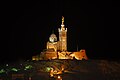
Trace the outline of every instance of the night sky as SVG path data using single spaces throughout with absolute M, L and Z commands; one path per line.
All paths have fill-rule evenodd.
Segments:
M 77 0 L 73 2 L 74 1 L 67 0 L 69 1 L 59 0 L 53 0 L 45 1 L 47 0 L 41 1 L 42 0 L 38 1 L 21 1 L 13 2 L 15 1 L 6 2 L 4 3 L 3 10 L 3 15 L 0 16 L 4 17 L 3 19 L 3 25 L 4 25 L 3 29 L 1 29 L 2 34 L 1 39 L 2 39 L 1 44 L 0 62 L 9 61 L 14 61 L 18 60 L 31 59 L 32 56 L 35 55 L 39 54 L 42 50 L 46 48 L 46 43 L 49 39 L 49 37 L 53 31 L 54 29 L 54 33 L 58 36 L 58 28 L 60 28 L 61 22 L 61 17 L 64 16 L 65 20 L 65 25 L 68 29 L 67 38 L 68 36 L 68 51 L 76 51 L 77 49 L 77 44 L 80 51 L 80 49 L 85 49 L 88 57 L 90 59 L 119 59 L 120 49 L 119 43 L 119 39 L 120 35 L 119 36 L 120 29 L 117 28 L 120 27 L 119 21 L 120 23 L 120 11 L 119 13 L 120 8 L 119 3 L 111 0 L 107 1 L 102 1 L 80 0 L 82 1 Z

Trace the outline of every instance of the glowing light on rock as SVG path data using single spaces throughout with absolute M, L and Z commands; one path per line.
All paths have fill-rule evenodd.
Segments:
M 62 80 L 61 76 L 56 77 L 59 78 L 56 80 Z

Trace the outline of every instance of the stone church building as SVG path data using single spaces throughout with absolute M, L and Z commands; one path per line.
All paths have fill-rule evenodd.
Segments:
M 65 28 L 64 22 L 64 18 L 62 15 L 62 21 L 61 28 L 58 28 L 59 35 L 59 39 L 57 39 L 57 37 L 54 33 L 50 35 L 49 40 L 46 44 L 46 49 L 38 55 L 32 57 L 32 60 L 44 60 L 59 59 L 75 59 L 80 60 L 84 59 L 87 60 L 88 59 L 86 53 L 84 49 L 83 49 L 79 51 L 71 52 L 67 51 L 67 28 Z

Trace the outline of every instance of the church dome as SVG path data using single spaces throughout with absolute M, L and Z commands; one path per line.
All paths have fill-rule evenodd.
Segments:
M 55 34 L 51 34 L 50 38 L 51 37 L 56 37 L 56 35 Z
M 50 39 L 49 37 L 50 42 L 56 42 L 57 40 L 57 38 L 55 34 L 51 34 Z

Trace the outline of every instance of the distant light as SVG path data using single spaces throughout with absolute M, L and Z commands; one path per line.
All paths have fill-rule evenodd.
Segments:
M 8 64 L 5 65 L 8 66 Z
M 62 80 L 61 76 L 58 76 L 58 80 Z
M 26 68 L 23 70 L 31 69 L 32 67 L 32 65 L 28 65 L 24 67 Z
M 26 70 L 28 69 L 23 69 Z
M 4 73 L 5 71 L 6 70 L 2 69 L 1 68 L 0 73 Z
M 58 76 L 59 79 L 62 77 Z
M 46 67 L 46 71 L 48 72 L 53 68 L 50 67 Z
M 19 71 L 15 68 L 10 69 L 13 71 L 17 71 L 15 72 Z

